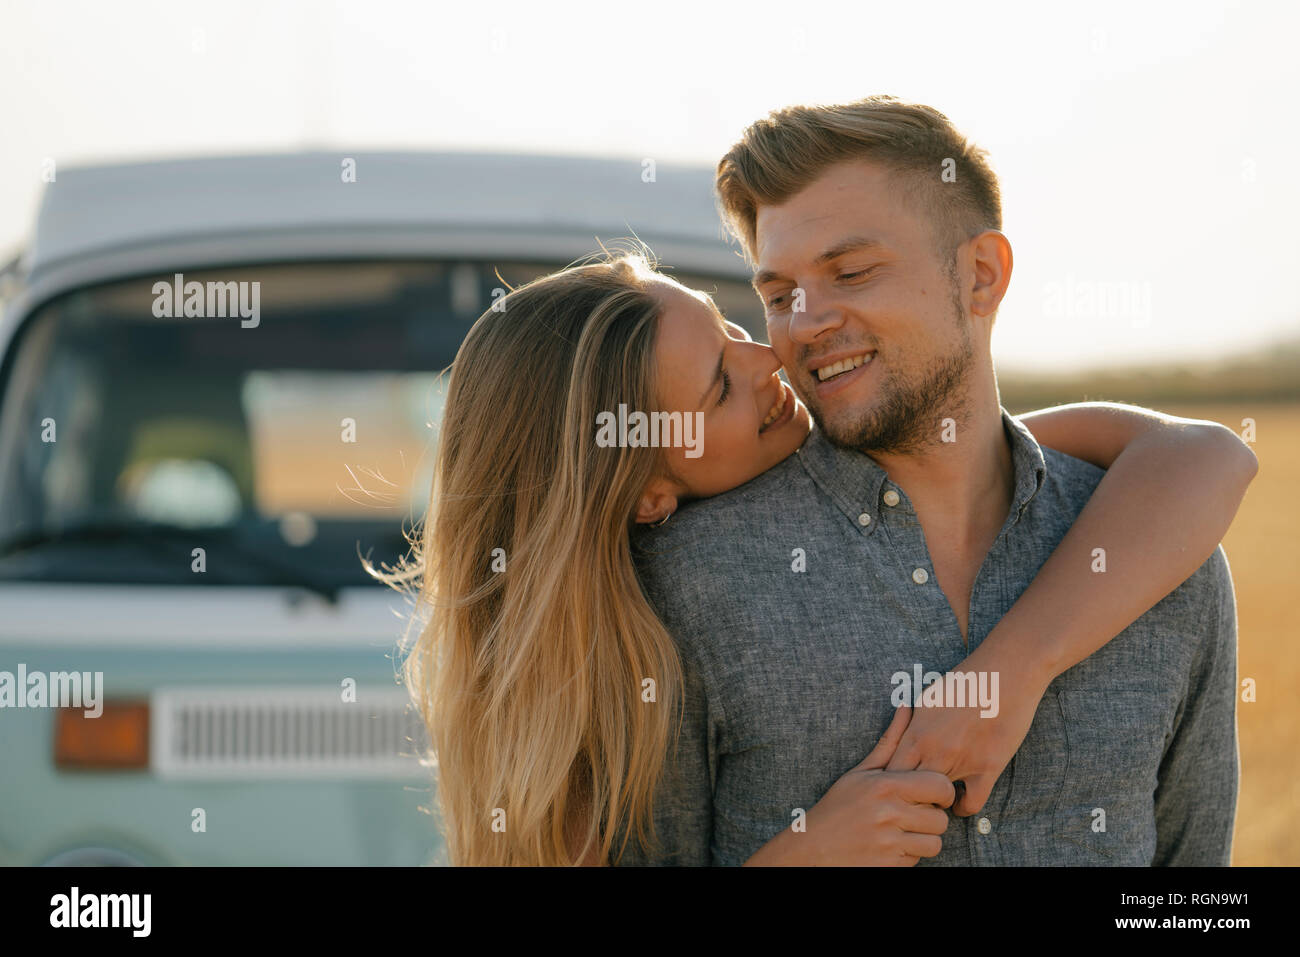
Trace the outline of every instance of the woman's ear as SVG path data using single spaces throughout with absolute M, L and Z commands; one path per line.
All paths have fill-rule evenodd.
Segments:
M 635 514 L 635 522 L 642 524 L 652 524 L 664 519 L 676 510 L 678 503 L 678 498 L 673 484 L 667 478 L 657 477 L 650 481 L 639 500 Z

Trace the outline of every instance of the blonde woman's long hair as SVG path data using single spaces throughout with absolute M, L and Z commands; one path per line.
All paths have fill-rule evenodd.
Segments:
M 617 858 L 633 831 L 646 846 L 653 846 L 652 798 L 679 714 L 681 666 L 674 644 L 642 592 L 631 557 L 632 516 L 646 484 L 665 467 L 658 448 L 599 447 L 595 440 L 598 411 L 657 410 L 655 349 L 661 305 L 649 285 L 657 274 L 643 252 L 620 252 L 543 277 L 513 290 L 477 320 L 458 351 L 447 386 L 430 505 L 404 571 L 384 578 L 392 584 L 419 580 L 420 628 L 405 657 L 402 675 L 426 725 L 449 861 L 457 865 L 558 865 L 576 863 L 594 851 L 602 862 Z

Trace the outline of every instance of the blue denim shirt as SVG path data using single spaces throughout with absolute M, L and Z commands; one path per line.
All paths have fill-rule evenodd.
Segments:
M 815 429 L 798 453 L 738 489 L 684 506 L 666 525 L 639 531 L 633 549 L 646 593 L 678 645 L 686 674 L 683 724 L 654 801 L 658 848 L 649 851 L 633 838 L 620 864 L 739 865 L 815 803 L 872 749 L 893 717 L 892 674 L 951 670 L 981 642 L 1021 594 L 1076 518 L 1104 473 L 1093 465 L 1038 445 L 1026 428 L 1002 410 L 1015 472 L 1013 505 L 973 584 L 966 648 L 955 615 L 937 583 L 920 524 L 906 495 L 869 456 L 833 446 Z M 951 817 L 940 854 L 922 865 L 1226 865 L 1229 861 L 1237 788 L 1235 602 L 1227 559 L 1220 547 L 1192 576 L 1106 646 L 1050 683 L 1024 742 L 978 816 Z M 1111 552 L 1106 574 L 1131 574 L 1122 555 Z

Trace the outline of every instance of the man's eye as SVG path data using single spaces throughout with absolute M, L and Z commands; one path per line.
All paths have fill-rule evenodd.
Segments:
M 771 308 L 779 308 L 782 302 L 786 297 L 783 295 L 777 295 L 768 300 L 768 306 Z
M 868 274 L 872 270 L 869 268 L 850 273 L 840 274 L 837 278 L 840 280 L 851 280 L 856 278 L 860 278 Z
M 727 400 L 730 390 L 730 379 L 729 372 L 724 370 L 722 374 L 722 380 L 723 382 L 721 394 L 717 405 L 720 406 Z

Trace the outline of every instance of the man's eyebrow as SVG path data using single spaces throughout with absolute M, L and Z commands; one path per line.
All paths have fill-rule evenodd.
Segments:
M 821 253 L 813 260 L 813 264 L 819 266 L 847 253 L 873 247 L 884 247 L 881 241 L 870 237 L 856 236 L 842 240 Z M 751 285 L 756 289 L 768 282 L 781 278 L 780 274 L 773 270 L 762 270 L 753 277 Z

